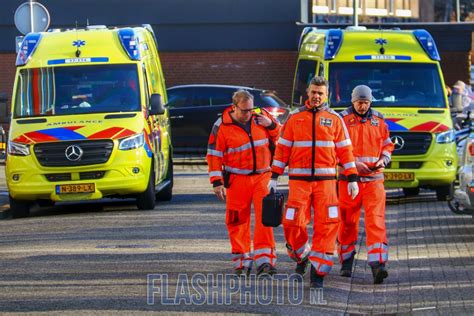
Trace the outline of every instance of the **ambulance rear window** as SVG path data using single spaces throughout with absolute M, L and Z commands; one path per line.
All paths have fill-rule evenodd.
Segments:
M 21 71 L 17 86 L 14 118 L 51 115 L 64 115 L 119 112 L 141 111 L 137 68 L 136 64 L 121 64 L 119 65 L 101 65 L 79 66 L 56 67 L 25 69 Z
M 354 63 L 338 63 L 334 62 L 329 64 L 330 103 L 332 107 L 348 107 L 351 103 L 351 93 L 354 87 L 358 85 L 367 85 L 372 89 L 373 99 L 372 106 L 387 107 L 445 108 L 445 92 L 442 86 L 437 64 L 419 63 L 364 62 Z

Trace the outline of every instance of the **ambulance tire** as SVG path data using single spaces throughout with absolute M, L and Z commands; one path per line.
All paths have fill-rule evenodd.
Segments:
M 17 200 L 9 196 L 10 211 L 11 213 L 12 218 L 16 219 L 17 218 L 24 218 L 29 216 L 31 203 L 32 202 L 28 201 Z
M 167 174 L 165 180 L 165 181 L 169 181 L 169 184 L 156 194 L 156 197 L 158 201 L 169 201 L 172 199 L 173 179 L 173 161 L 170 155 L 167 171 Z
M 403 191 L 404 195 L 408 197 L 409 196 L 415 196 L 419 194 L 420 190 L 420 188 L 418 187 L 414 188 L 403 188 Z
M 453 184 L 449 184 L 451 185 L 447 185 L 439 187 L 436 188 L 436 196 L 438 201 L 447 201 L 453 194 Z
M 146 190 L 142 193 L 138 194 L 137 198 L 136 199 L 136 204 L 139 210 L 152 210 L 155 208 L 156 204 L 156 196 L 154 178 L 155 180 L 153 168 L 150 174 L 148 184 Z

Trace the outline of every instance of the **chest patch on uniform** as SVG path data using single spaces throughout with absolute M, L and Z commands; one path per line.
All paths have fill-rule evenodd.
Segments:
M 376 119 L 372 118 L 371 121 L 371 125 L 374 126 L 379 126 L 379 121 Z
M 321 126 L 325 126 L 332 127 L 333 120 L 329 118 L 325 118 L 323 117 L 321 118 L 320 119 L 320 124 Z
M 357 123 L 355 118 L 350 118 L 348 122 L 348 125 L 351 126 L 355 126 L 356 124 Z

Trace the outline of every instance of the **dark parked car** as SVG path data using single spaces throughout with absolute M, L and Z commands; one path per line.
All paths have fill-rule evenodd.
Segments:
M 288 116 L 290 109 L 283 101 L 276 96 L 274 92 L 239 86 L 199 84 L 187 85 L 175 86 L 167 89 L 168 99 L 168 105 L 170 112 L 172 139 L 175 154 L 205 154 L 207 147 L 208 138 L 214 123 L 226 108 L 230 106 L 232 102 L 232 96 L 235 91 L 242 89 L 249 91 L 254 97 L 254 106 L 266 109 L 277 118 L 280 122 L 284 122 Z

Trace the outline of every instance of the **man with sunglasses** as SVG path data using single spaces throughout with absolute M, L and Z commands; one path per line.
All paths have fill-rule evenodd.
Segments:
M 340 274 L 349 278 L 352 274 L 352 269 L 357 241 L 360 215 L 362 205 L 365 213 L 366 241 L 368 249 L 368 263 L 372 270 L 374 284 L 380 284 L 388 275 L 385 264 L 388 259 L 388 248 L 385 221 L 385 207 L 386 193 L 385 195 L 383 169 L 390 161 L 394 146 L 390 138 L 389 130 L 382 114 L 371 108 L 372 98 L 372 91 L 367 85 L 359 85 L 354 88 L 351 97 L 352 105 L 341 113 L 353 144 L 353 151 L 359 176 L 358 182 L 361 192 L 356 199 L 352 199 L 347 193 L 348 179 L 343 173 L 339 173 L 339 199 L 342 219 L 338 237 L 338 250 L 340 261 L 342 265 Z
M 233 104 L 223 112 L 222 117 L 215 122 L 209 139 L 207 157 L 210 178 L 214 192 L 219 199 L 226 201 L 226 223 L 229 234 L 235 273 L 239 275 L 249 275 L 255 260 L 257 267 L 257 274 L 276 274 L 275 264 L 276 260 L 275 245 L 272 227 L 262 226 L 262 200 L 269 192 L 267 186 L 271 176 L 270 167 L 272 154 L 269 145 L 274 145 L 279 135 L 280 125 L 268 112 L 262 109 L 260 114 L 255 113 L 259 110 L 254 108 L 253 97 L 250 93 L 244 90 L 235 91 L 232 99 Z M 250 215 L 252 202 L 255 210 L 255 229 L 253 241 L 254 254 L 251 249 Z

